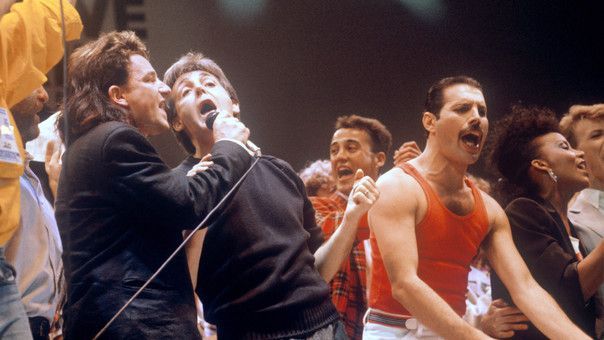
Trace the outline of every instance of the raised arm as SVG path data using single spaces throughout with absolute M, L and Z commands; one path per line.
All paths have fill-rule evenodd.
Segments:
M 211 152 L 213 164 L 210 168 L 191 177 L 184 176 L 180 173 L 173 172 L 164 164 L 146 138 L 129 126 L 116 123 L 104 128 L 113 130 L 104 144 L 102 164 L 106 167 L 105 173 L 111 174 L 111 185 L 117 197 L 124 197 L 124 204 L 145 213 L 150 218 L 158 225 L 180 229 L 188 229 L 195 226 L 225 195 L 241 177 L 251 164 L 251 157 L 240 145 L 226 140 L 215 143 Z
M 514 303 L 531 321 L 535 326 L 549 338 L 554 339 L 589 339 L 589 337 L 576 326 L 571 321 L 560 308 L 553 298 L 534 280 L 525 263 L 518 252 L 512 238 L 509 223 L 504 210 L 488 195 L 483 194 L 489 217 L 491 228 L 489 233 L 483 244 L 488 258 L 492 266 L 510 293 Z
M 360 220 L 363 216 L 379 198 L 379 192 L 374 181 L 369 176 L 364 176 L 363 171 L 359 169 L 355 175 L 356 182 L 351 192 L 343 218 L 341 223 L 329 239 L 320 246 L 314 253 L 315 259 L 315 266 L 325 281 L 329 282 L 337 272 L 346 258 L 350 253 L 355 240 Z
M 443 337 L 455 339 L 475 339 L 488 338 L 485 334 L 472 327 L 456 314 L 452 308 L 433 290 L 417 276 L 418 262 L 418 254 L 415 230 L 420 205 L 425 205 L 425 199 L 422 203 L 418 199 L 424 195 L 419 184 L 405 174 L 400 169 L 394 168 L 384 175 L 378 180 L 377 185 L 381 193 L 380 199 L 372 208 L 369 213 L 369 222 L 376 239 L 392 288 L 392 296 L 408 310 L 416 318 L 422 323 Z

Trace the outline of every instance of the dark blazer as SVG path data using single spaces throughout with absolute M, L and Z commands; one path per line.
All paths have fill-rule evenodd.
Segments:
M 214 165 L 202 173 L 190 178 L 171 170 L 165 165 L 147 139 L 132 126 L 117 122 L 108 122 L 95 127 L 72 143 L 64 156 L 56 209 L 56 215 L 64 248 L 65 275 L 67 282 L 67 303 L 64 310 L 65 322 L 64 329 L 65 339 L 91 339 L 176 248 L 182 240 L 182 229 L 193 228 L 242 175 L 251 163 L 251 157 L 236 143 L 225 141 L 216 143 L 212 151 Z M 126 338 L 131 339 L 200 338 L 196 325 L 196 312 L 188 269 L 184 252 L 180 252 L 161 273 L 125 311 L 105 333 L 103 338 L 112 339 Z
M 510 203 L 505 210 L 510 222 L 512 234 L 515 244 L 534 278 L 556 301 L 573 322 L 589 335 L 594 336 L 595 313 L 592 298 L 584 302 L 577 270 L 577 258 L 561 218 L 552 205 L 540 198 L 518 198 Z M 492 291 L 493 299 L 502 298 L 512 305 L 511 297 L 498 277 L 494 272 L 492 278 Z M 531 324 L 529 324 L 529 329 L 525 331 L 516 331 L 514 339 L 548 339 Z M 576 238 L 576 233 L 571 223 L 571 234 Z M 581 249 L 582 254 L 585 255 L 585 251 Z

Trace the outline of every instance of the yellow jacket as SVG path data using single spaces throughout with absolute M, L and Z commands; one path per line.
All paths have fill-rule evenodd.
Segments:
M 10 12 L 0 18 L 0 246 L 4 245 L 18 225 L 19 219 L 19 177 L 23 172 L 23 161 L 24 152 L 21 139 L 9 109 L 25 98 L 35 89 L 45 83 L 47 79 L 45 75 L 53 66 L 59 62 L 63 54 L 61 26 L 60 0 L 25 0 L 12 6 Z M 78 39 L 82 30 L 81 18 L 75 9 L 68 1 L 63 0 L 67 40 Z

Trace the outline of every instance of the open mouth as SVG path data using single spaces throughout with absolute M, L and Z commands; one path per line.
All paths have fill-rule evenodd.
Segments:
M 482 133 L 477 131 L 470 131 L 461 135 L 461 141 L 467 146 L 471 149 L 478 149 L 480 146 L 482 139 Z
M 338 168 L 337 173 L 337 177 L 340 178 L 341 178 L 354 175 L 353 174 L 353 170 L 349 168 L 345 167 L 340 167 L 342 168 Z
M 212 111 L 216 110 L 216 105 L 210 100 L 205 100 L 202 104 L 200 111 L 201 115 L 205 115 Z
M 586 160 L 585 162 L 584 160 L 580 162 L 577 166 L 578 169 L 583 170 L 587 170 L 587 165 Z

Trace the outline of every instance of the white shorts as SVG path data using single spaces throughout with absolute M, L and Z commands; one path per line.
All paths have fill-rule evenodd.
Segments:
M 374 317 L 377 315 L 370 309 L 368 309 L 364 318 L 363 340 L 388 340 L 405 339 L 403 340 L 422 339 L 439 340 L 444 338 L 427 328 L 416 319 L 415 318 L 401 319 L 400 325 L 392 326 L 385 325 L 381 323 L 374 322 L 369 320 L 377 321 L 381 319 L 387 322 L 384 318 L 385 313 L 377 310 L 373 310 L 382 314 L 382 316 Z M 393 324 L 397 324 L 399 322 L 393 322 Z

